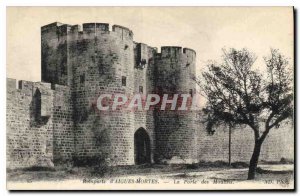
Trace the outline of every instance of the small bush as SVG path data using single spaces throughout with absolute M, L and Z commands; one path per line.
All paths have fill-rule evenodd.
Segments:
M 281 164 L 292 164 L 295 163 L 291 160 L 285 158 L 281 158 L 280 161 Z
M 73 165 L 76 167 L 83 167 L 87 166 L 91 167 L 92 166 L 96 166 L 100 163 L 105 162 L 105 160 L 102 156 L 98 155 L 96 155 L 94 156 L 78 157 L 73 157 Z
M 74 157 L 73 160 L 74 166 L 79 167 L 90 167 L 91 169 L 91 176 L 102 177 L 109 172 L 109 167 L 104 157 L 100 155 L 93 155 L 95 156 L 83 157 Z M 75 172 L 77 171 L 73 171 L 71 172 Z
M 93 167 L 92 171 L 91 172 L 92 175 L 98 177 L 102 177 L 109 172 L 109 167 L 105 162 L 103 163 Z
M 186 168 L 189 169 L 198 169 L 199 168 L 199 164 L 195 163 L 191 164 L 186 165 Z
M 23 171 L 56 171 L 55 168 L 50 167 L 36 166 L 32 166 L 30 167 L 24 168 Z
M 210 161 L 206 162 L 202 161 L 198 163 L 199 167 L 227 167 L 228 165 L 228 163 L 224 161 L 216 161 L 212 162 Z
M 234 168 L 245 168 L 249 167 L 249 164 L 245 162 L 235 162 L 230 165 Z
M 228 162 L 222 161 L 216 161 L 211 164 L 215 167 L 224 167 L 228 166 Z

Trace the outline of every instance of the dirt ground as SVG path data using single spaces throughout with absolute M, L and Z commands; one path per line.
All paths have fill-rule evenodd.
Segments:
M 246 165 L 241 164 L 235 168 L 222 164 L 217 164 L 211 165 L 207 164 L 207 165 L 194 166 L 188 165 L 151 165 L 129 166 L 109 167 L 105 168 L 105 171 L 98 171 L 99 168 L 85 167 L 79 167 L 65 168 L 63 167 L 54 169 L 48 168 L 28 168 L 12 170 L 7 170 L 7 180 L 13 182 L 25 182 L 48 181 L 57 181 L 90 178 L 97 178 L 136 177 L 140 176 L 157 177 L 164 179 L 207 179 L 226 180 L 243 181 L 247 179 L 247 175 L 248 169 Z M 293 164 L 278 164 L 274 165 L 259 165 L 256 176 L 256 181 L 265 181 L 270 180 L 289 181 L 293 180 L 294 170 Z
M 294 164 L 259 165 L 255 180 L 250 181 L 246 180 L 248 169 L 245 164 L 240 164 L 230 167 L 223 164 L 205 164 L 203 165 L 149 165 L 114 167 L 103 168 L 81 167 L 66 168 L 64 167 L 54 169 L 44 168 L 27 168 L 7 171 L 7 189 L 12 190 L 115 190 L 185 190 L 226 190 L 230 189 L 234 190 L 239 189 L 245 190 L 254 189 L 294 189 Z

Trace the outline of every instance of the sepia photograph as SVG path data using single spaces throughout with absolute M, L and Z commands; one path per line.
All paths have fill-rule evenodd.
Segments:
M 76 7 L 29 7 L 7 6 L 6 14 L 6 190 L 201 190 L 277 190 L 290 191 L 295 189 L 295 117 L 294 12 L 294 7 L 133 7 L 80 6 Z

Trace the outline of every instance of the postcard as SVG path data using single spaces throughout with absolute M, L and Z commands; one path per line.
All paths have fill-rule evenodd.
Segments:
M 275 190 L 294 190 L 294 180 L 295 141 L 294 132 L 294 7 L 96 7 L 7 7 L 7 20 L 6 139 L 7 189 L 12 190 Z

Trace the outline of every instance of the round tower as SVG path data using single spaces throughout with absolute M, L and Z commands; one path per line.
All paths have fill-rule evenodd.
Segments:
M 191 163 L 196 161 L 197 150 L 196 130 L 194 122 L 194 112 L 190 110 L 181 110 L 177 109 L 181 106 L 180 97 L 181 94 L 190 94 L 190 101 L 195 94 L 196 86 L 192 79 L 196 71 L 195 62 L 196 54 L 194 50 L 186 48 L 182 49 L 181 47 L 161 47 L 161 53 L 157 55 L 155 60 L 156 66 L 156 79 L 155 85 L 159 93 L 163 96 L 163 94 L 168 94 L 168 100 L 172 99 L 172 95 L 179 94 L 177 105 L 175 110 L 165 109 L 167 110 L 161 110 L 161 108 L 157 108 L 155 117 L 156 147 L 156 154 L 155 158 L 157 162 L 168 161 L 179 163 Z
M 72 86 L 74 110 L 75 147 L 76 157 L 83 160 L 98 160 L 99 157 L 104 159 L 112 165 L 125 165 L 134 164 L 134 145 L 132 141 L 134 137 L 134 114 L 124 111 L 98 111 L 96 103 L 100 94 L 125 94 L 129 95 L 133 94 L 134 86 L 134 68 L 133 35 L 132 31 L 127 28 L 116 25 L 112 26 L 112 31 L 109 30 L 109 24 L 101 23 L 85 23 L 83 26 L 83 31 L 78 31 L 78 28 L 74 28 L 74 31 L 70 32 L 69 41 L 69 62 L 72 69 Z

